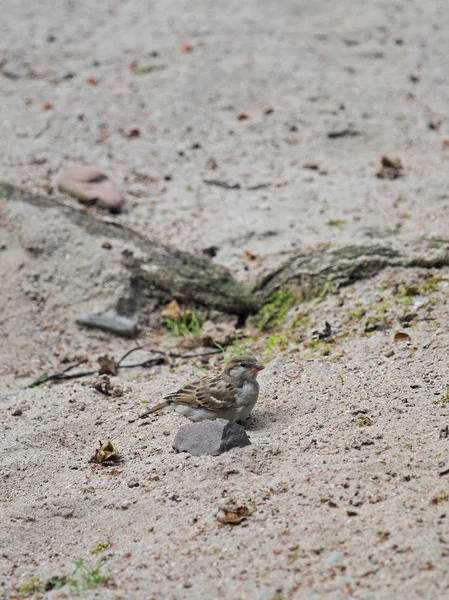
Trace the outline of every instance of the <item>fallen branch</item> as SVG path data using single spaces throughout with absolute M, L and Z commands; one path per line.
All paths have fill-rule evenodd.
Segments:
M 268 298 L 275 292 L 287 288 L 298 296 L 305 299 L 318 296 L 324 292 L 351 284 L 359 280 L 370 278 L 388 267 L 421 268 L 440 268 L 449 265 L 449 240 L 421 240 L 411 243 L 403 243 L 399 241 L 386 245 L 374 244 L 369 246 L 359 245 L 348 246 L 337 249 L 328 249 L 316 251 L 291 258 L 276 271 L 265 277 L 253 290 L 263 300 Z
M 158 350 L 146 349 L 147 352 L 161 355 L 156 358 L 150 358 L 138 363 L 127 364 L 123 365 L 122 361 L 132 353 L 138 350 L 145 350 L 145 347 L 137 346 L 126 352 L 119 360 L 116 364 L 117 370 L 124 369 L 142 367 L 148 368 L 149 367 L 162 364 L 166 361 L 166 358 L 179 358 L 183 359 L 190 358 L 199 358 L 211 355 L 220 354 L 222 350 L 212 350 L 200 353 L 188 354 L 180 354 Z M 85 377 L 87 376 L 99 374 L 100 369 L 75 373 L 67 373 L 87 361 L 85 359 L 74 364 L 59 372 L 53 374 L 41 376 L 26 387 L 33 388 L 43 384 L 49 381 L 59 381 Z
M 86 360 L 82 360 L 74 364 L 59 372 L 49 375 L 44 374 L 38 378 L 33 382 L 26 387 L 33 388 L 43 384 L 48 381 L 68 379 L 86 376 L 96 373 L 96 371 L 92 371 L 79 373 L 75 374 L 67 375 L 68 372 L 86 362 Z
M 63 198 L 39 196 L 27 193 L 12 185 L 0 182 L 0 200 L 25 202 L 41 208 L 58 208 L 72 223 L 84 229 L 92 235 L 105 236 L 111 239 L 117 238 L 131 243 L 141 251 L 145 258 L 136 259 L 129 250 L 123 257 L 123 263 L 131 272 L 131 286 L 134 297 L 142 292 L 148 296 L 168 302 L 174 299 L 181 303 L 217 309 L 224 312 L 245 316 L 258 311 L 258 303 L 248 288 L 233 277 L 228 270 L 206 258 L 171 248 L 158 243 L 108 217 L 102 217 L 95 211 L 77 207 L 67 203 Z
M 93 235 L 105 235 L 131 242 L 144 254 L 143 258 L 136 258 L 132 252 L 127 252 L 123 258 L 123 264 L 131 271 L 130 294 L 134 297 L 144 296 L 143 308 L 148 297 L 169 301 L 175 299 L 184 304 L 218 310 L 243 317 L 257 312 L 274 292 L 285 289 L 291 290 L 297 297 L 307 299 L 372 276 L 389 267 L 403 267 L 440 268 L 449 265 L 449 240 L 439 239 L 423 239 L 412 242 L 397 240 L 389 244 L 353 245 L 335 249 L 318 250 L 290 258 L 274 272 L 269 274 L 251 288 L 235 280 L 228 271 L 207 259 L 158 244 L 128 227 L 123 226 L 114 221 L 103 219 L 94 212 L 68 205 L 63 199 L 35 196 L 26 193 L 8 184 L 0 183 L 0 199 L 26 202 L 44 208 L 52 208 L 56 205 L 67 218 Z

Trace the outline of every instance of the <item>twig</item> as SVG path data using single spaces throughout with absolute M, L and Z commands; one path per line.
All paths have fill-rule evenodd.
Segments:
M 134 363 L 125 365 L 121 364 L 124 359 L 132 353 L 138 350 L 146 349 L 140 345 L 131 349 L 124 354 L 117 363 L 117 369 L 143 367 L 149 367 L 165 363 L 166 357 L 175 358 L 197 358 L 210 355 L 219 354 L 221 350 L 211 350 L 206 352 L 194 354 L 178 354 L 170 352 L 165 352 L 160 350 L 148 349 L 145 351 L 161 355 L 160 357 L 148 359 L 139 363 Z M 59 381 L 85 377 L 98 373 L 98 370 L 86 371 L 70 374 L 68 372 L 87 361 L 83 360 L 68 367 L 62 371 L 49 375 L 43 375 L 27 386 L 29 388 L 33 388 L 49 381 Z
M 167 354 L 172 358 L 198 358 L 204 356 L 213 355 L 222 353 L 223 352 L 219 349 L 215 349 L 206 352 L 194 354 L 183 354 L 185 355 L 172 353 Z
M 247 187 L 246 190 L 251 191 L 255 191 L 269 187 L 273 184 L 269 183 L 262 183 L 260 184 L 259 184 Z
M 27 386 L 28 388 L 32 388 L 42 384 L 49 380 L 53 380 L 73 378 L 75 375 L 66 375 L 67 372 L 75 368 L 86 362 L 86 360 L 82 360 L 69 366 L 65 369 L 57 373 L 50 375 L 43 375 Z
M 162 364 L 166 361 L 163 357 L 159 357 L 157 358 L 149 359 L 140 363 L 135 363 L 126 365 L 122 365 L 118 368 L 126 368 L 143 367 L 147 367 L 155 365 Z
M 348 128 L 338 131 L 332 131 L 327 134 L 327 137 L 331 139 L 335 139 L 343 137 L 354 137 L 360 135 L 360 132 L 349 127 Z
M 224 181 L 218 180 L 212 180 L 204 179 L 203 182 L 208 185 L 212 185 L 214 186 L 221 187 L 228 190 L 237 190 L 241 189 L 241 185 L 239 183 L 231 184 L 228 183 Z
M 131 349 L 124 354 L 119 360 L 116 364 L 117 364 L 117 367 L 119 367 L 124 359 L 132 353 L 136 351 L 137 350 L 142 349 L 142 346 L 138 345 L 137 346 Z

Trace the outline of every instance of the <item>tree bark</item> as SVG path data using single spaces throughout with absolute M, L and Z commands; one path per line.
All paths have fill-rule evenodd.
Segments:
M 449 240 L 435 239 L 423 240 L 408 243 L 397 240 L 390 244 L 354 245 L 333 249 L 320 250 L 290 258 L 279 269 L 265 277 L 253 290 L 263 300 L 278 290 L 287 289 L 305 299 L 318 295 L 327 288 L 334 289 L 374 276 L 387 267 L 404 267 L 439 268 L 449 265 Z
M 182 303 L 242 316 L 257 312 L 271 295 L 280 290 L 289 290 L 300 299 L 315 297 L 323 293 L 375 275 L 387 267 L 404 267 L 439 268 L 449 265 L 449 240 L 439 239 L 420 240 L 408 243 L 397 240 L 390 244 L 352 245 L 336 249 L 318 250 L 290 258 L 274 272 L 269 274 L 250 288 L 237 281 L 224 267 L 214 264 L 211 260 L 159 244 L 108 217 L 103 218 L 91 209 L 75 207 L 58 198 L 31 195 L 9 184 L 0 183 L 0 199 L 8 201 L 22 201 L 44 208 L 58 207 L 71 221 L 93 235 L 105 235 L 131 242 L 144 254 L 144 258 L 136 258 L 131 251 L 123 255 L 123 263 L 131 272 L 131 285 L 151 297 L 167 300 L 175 299 Z
M 120 239 L 132 243 L 144 254 L 144 259 L 136 258 L 130 252 L 123 256 L 123 264 L 130 270 L 133 287 L 145 291 L 146 295 L 168 301 L 175 299 L 180 302 L 239 315 L 245 316 L 258 310 L 259 305 L 258 301 L 249 288 L 240 283 L 224 267 L 215 264 L 209 259 L 171 248 L 155 242 L 128 227 L 122 225 L 108 215 L 104 217 L 97 211 L 83 207 L 79 208 L 66 203 L 63 198 L 39 196 L 27 193 L 12 185 L 0 182 L 0 200 L 26 202 L 42 208 L 58 208 L 71 222 L 84 229 L 90 234 Z

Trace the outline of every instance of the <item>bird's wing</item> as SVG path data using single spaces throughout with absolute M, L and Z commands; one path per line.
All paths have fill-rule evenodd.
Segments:
M 206 378 L 192 383 L 185 386 L 176 392 L 167 396 L 166 399 L 170 402 L 174 402 L 188 406 L 213 410 L 220 410 L 229 408 L 235 405 L 235 397 L 237 389 L 233 383 L 222 377 L 218 376 L 213 378 Z

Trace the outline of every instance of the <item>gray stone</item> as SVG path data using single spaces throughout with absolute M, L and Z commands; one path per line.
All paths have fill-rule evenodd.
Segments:
M 344 552 L 340 551 L 333 551 L 325 560 L 325 564 L 328 566 L 333 566 L 339 563 L 344 557 Z
M 184 425 L 180 427 L 173 443 L 173 449 L 180 451 L 185 451 L 195 456 L 206 455 L 211 455 L 216 456 L 230 450 L 235 447 L 244 447 L 251 443 L 245 431 L 244 427 L 237 423 L 221 419 L 207 420 Z
M 62 173 L 59 180 L 58 189 L 76 198 L 82 203 L 96 203 L 114 213 L 119 213 L 125 200 L 120 190 L 108 180 L 107 176 L 97 169 L 92 167 L 79 166 L 67 170 Z
M 125 317 L 115 316 L 106 316 L 94 314 L 81 314 L 76 319 L 76 323 L 80 325 L 92 328 L 96 328 L 126 337 L 134 337 L 138 332 L 138 328 L 135 322 Z

